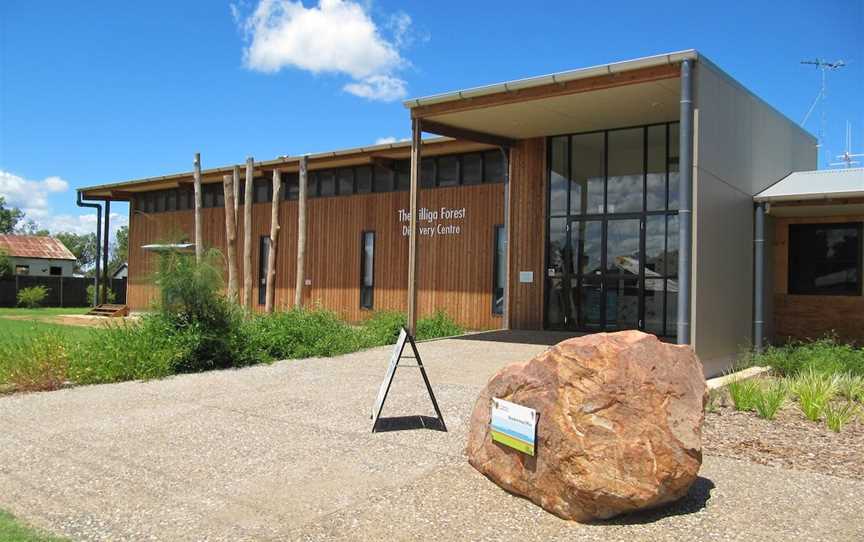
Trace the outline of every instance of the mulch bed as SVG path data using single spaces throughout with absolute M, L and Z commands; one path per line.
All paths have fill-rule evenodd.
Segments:
M 703 435 L 703 453 L 746 460 L 757 463 L 791 469 L 804 470 L 841 477 L 864 480 L 864 425 L 860 415 L 837 433 L 828 429 L 824 422 L 812 422 L 805 418 L 796 403 L 789 401 L 778 413 L 774 420 L 761 419 L 755 413 L 735 411 L 726 401 L 714 411 L 706 413 Z

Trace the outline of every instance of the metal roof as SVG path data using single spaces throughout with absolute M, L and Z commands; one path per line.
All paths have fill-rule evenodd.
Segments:
M 28 235 L 12 235 L 2 234 L 0 237 L 0 251 L 6 252 L 9 256 L 29 258 L 74 260 L 76 259 L 69 249 L 59 240 L 52 237 Z
M 682 51 L 656 55 L 584 68 L 553 73 L 548 75 L 526 78 L 466 89 L 406 100 L 402 103 L 410 109 L 415 107 L 453 101 L 480 96 L 507 92 L 556 83 L 563 83 L 569 81 L 657 66 L 677 64 L 686 59 L 696 59 L 700 56 L 696 50 L 690 49 Z
M 793 172 L 765 190 L 754 196 L 754 200 L 767 202 L 778 201 L 812 200 L 841 198 L 848 197 L 864 197 L 864 168 L 839 169 Z

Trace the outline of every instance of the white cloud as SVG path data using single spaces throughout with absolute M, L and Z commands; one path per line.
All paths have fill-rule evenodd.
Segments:
M 45 219 L 36 221 L 40 226 L 47 229 L 53 233 L 66 232 L 79 234 L 92 233 L 96 232 L 96 211 L 90 213 L 78 215 L 66 214 L 53 215 Z M 113 241 L 119 228 L 128 224 L 128 215 L 112 212 L 110 215 L 110 222 L 109 226 L 110 234 L 110 240 Z
M 401 55 L 400 48 L 410 42 L 411 17 L 401 12 L 391 16 L 385 26 L 392 35 L 389 39 L 384 36 L 364 5 L 354 0 L 320 0 L 317 6 L 307 8 L 302 3 L 288 0 L 260 0 L 256 8 L 245 19 L 241 14 L 245 5 L 241 3 L 230 4 L 231 13 L 244 33 L 247 45 L 244 49 L 244 64 L 251 70 L 272 73 L 287 67 L 297 68 L 315 73 L 345 74 L 355 80 L 343 87 L 346 92 L 372 100 L 392 101 L 406 96 L 406 82 L 394 74 L 409 64 Z
M 375 140 L 375 145 L 391 144 L 399 142 L 409 141 L 409 138 L 397 138 L 393 136 L 388 136 L 384 137 L 381 137 Z
M 358 82 L 346 84 L 343 89 L 351 94 L 372 100 L 385 101 L 394 101 L 405 97 L 406 93 L 406 86 L 405 81 L 394 77 L 383 75 L 378 75 L 365 78 Z
M 0 196 L 4 196 L 7 206 L 20 208 L 30 218 L 38 222 L 50 216 L 50 207 L 48 201 L 48 194 L 64 192 L 69 188 L 68 182 L 59 177 L 53 176 L 40 181 L 29 180 L 9 172 L 0 170 Z

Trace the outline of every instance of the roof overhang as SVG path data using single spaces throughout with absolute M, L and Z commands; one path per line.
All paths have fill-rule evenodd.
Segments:
M 315 170 L 376 163 L 382 159 L 407 159 L 410 154 L 411 141 L 402 141 L 394 143 L 352 148 L 334 151 L 308 154 L 309 170 Z M 151 177 L 80 188 L 84 198 L 94 200 L 130 200 L 136 193 L 175 188 L 193 181 L 193 171 L 187 171 L 168 175 Z M 492 148 L 493 145 L 470 141 L 461 141 L 446 137 L 434 137 L 423 140 L 423 156 L 476 151 Z M 254 163 L 256 177 L 265 175 L 277 169 L 284 173 L 298 172 L 301 155 L 294 155 Z M 222 182 L 222 177 L 233 172 L 234 164 L 210 169 L 202 170 L 202 183 Z M 241 170 L 241 177 L 245 177 L 245 164 L 238 164 Z
M 475 88 L 405 101 L 413 117 L 434 128 L 427 130 L 436 133 L 455 133 L 460 130 L 513 140 L 677 120 L 680 106 L 680 63 L 686 59 L 696 59 L 699 54 L 692 50 L 660 55 Z
M 864 213 L 864 168 L 825 170 L 793 172 L 753 197 L 754 201 L 768 204 L 770 215 L 785 217 L 826 216 Z

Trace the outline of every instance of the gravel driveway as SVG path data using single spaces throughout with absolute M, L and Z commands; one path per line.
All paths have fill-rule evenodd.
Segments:
M 389 348 L 380 348 L 335 358 L 282 362 L 269 366 L 175 377 L 159 381 L 98 386 L 0 398 L 0 507 L 50 531 L 78 540 L 313 540 L 323 539 L 550 540 L 864 540 L 864 481 L 772 467 L 707 455 L 699 481 L 685 500 L 665 509 L 591 526 L 562 521 L 520 498 L 509 495 L 471 469 L 462 454 L 470 411 L 479 390 L 497 367 L 535 355 L 560 337 L 550 334 L 498 334 L 496 340 L 454 339 L 423 343 L 419 346 L 450 432 L 419 430 L 370 434 L 369 412 L 386 366 Z M 434 414 L 415 368 L 398 370 L 384 415 Z M 510 342 L 528 338 L 537 344 Z

